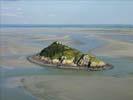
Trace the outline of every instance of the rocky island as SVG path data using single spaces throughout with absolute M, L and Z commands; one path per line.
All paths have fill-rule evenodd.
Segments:
M 56 41 L 54 42 L 49 46 L 45 48 L 39 53 L 35 55 L 28 57 L 28 60 L 31 62 L 41 65 L 53 66 L 58 68 L 75 69 L 84 69 L 88 70 L 93 71 L 103 70 L 112 68 L 112 65 L 108 64 L 105 62 L 99 59 L 93 55 L 88 53 L 84 53 L 78 50 L 65 45 L 60 42 Z

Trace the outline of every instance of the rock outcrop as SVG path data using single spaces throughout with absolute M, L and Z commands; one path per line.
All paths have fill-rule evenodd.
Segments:
M 63 43 L 61 43 L 57 41 L 55 42 L 54 42 L 49 46 L 43 49 L 40 53 L 36 55 L 36 58 L 43 62 L 45 64 L 51 64 L 59 66 L 66 66 L 70 68 L 79 68 L 77 67 L 83 68 L 87 68 L 91 70 L 107 69 L 105 68 L 110 66 L 110 65 L 105 63 L 105 62 L 99 59 L 93 55 L 92 54 L 88 54 L 82 53 L 82 52 L 78 50 L 62 44 Z

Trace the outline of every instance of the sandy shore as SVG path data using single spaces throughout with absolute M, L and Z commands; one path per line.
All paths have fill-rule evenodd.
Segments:
M 43 76 L 34 76 L 26 78 L 24 78 L 24 82 L 23 83 L 24 87 L 34 95 L 38 97 L 39 100 L 79 100 L 132 100 L 133 98 L 133 89 L 132 85 L 133 83 L 133 79 L 132 77 L 124 78 L 105 77 L 100 77 L 90 76 L 92 77 L 86 76 L 80 76 L 62 75 L 47 75 Z

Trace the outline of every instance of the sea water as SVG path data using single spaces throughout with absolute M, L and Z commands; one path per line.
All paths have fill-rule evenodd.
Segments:
M 25 89 L 16 87 L 14 88 L 10 88 L 6 86 L 7 81 L 9 78 L 21 76 L 43 75 L 81 75 L 96 76 L 100 76 L 98 75 L 105 76 L 120 77 L 124 77 L 129 75 L 133 75 L 133 63 L 132 59 L 128 58 L 116 58 L 104 56 L 100 56 L 99 58 L 100 58 L 114 66 L 114 68 L 110 70 L 102 71 L 91 72 L 78 70 L 66 70 L 46 67 L 42 67 L 37 65 L 25 63 L 20 64 L 16 65 L 19 67 L 10 67 L 13 65 L 8 64 L 4 65 L 6 64 L 1 63 L 0 70 L 1 74 L 0 75 L 1 80 L 0 83 L 0 87 L 2 98 L 2 99 L 7 100 L 22 100 L 26 99 L 31 100 L 37 99 L 35 97 L 30 94 L 30 93 L 25 91 Z M 60 40 L 66 43 L 67 41 L 70 42 L 70 46 L 80 50 L 84 52 L 89 52 L 89 50 L 91 50 L 95 48 L 97 48 L 105 44 L 106 44 L 106 42 L 92 35 L 88 35 L 84 34 L 87 32 L 72 32 L 74 31 L 67 33 L 67 31 L 60 31 L 59 27 L 56 31 L 49 31 L 53 29 L 40 28 L 26 28 L 28 29 L 22 28 L 5 28 L 5 27 L 1 29 L 1 38 L 3 42 L 1 42 L 1 47 L 7 47 L 9 46 L 8 42 L 10 41 L 15 42 L 23 46 L 27 47 L 36 47 L 40 49 L 37 52 L 45 47 L 46 47 L 51 43 L 56 40 L 58 40 L 58 37 L 66 35 L 70 35 L 68 36 L 70 37 L 65 40 Z M 8 52 L 4 51 L 8 54 L 4 54 L 0 55 L 0 57 L 4 62 L 12 60 L 23 61 L 25 61 L 27 56 L 36 53 L 31 50 L 30 53 L 26 52 L 25 53 L 17 52 Z M 47 40 L 39 39 L 38 38 L 33 36 L 37 36 L 37 35 L 45 38 L 45 36 L 50 35 L 58 36 L 54 40 L 54 38 Z M 120 39 L 122 41 L 124 38 L 124 36 L 120 37 L 118 35 L 114 38 L 116 39 Z M 132 40 L 132 38 L 128 38 L 127 42 Z M 13 40 L 15 39 L 17 35 L 19 35 L 18 36 L 17 40 Z M 108 34 L 106 30 L 106 33 L 102 33 L 104 34 Z M 12 43 L 10 45 L 15 46 Z M 33 67 L 28 67 L 28 66 L 32 66 Z M 20 46 L 14 48 L 16 48 L 16 49 Z M 21 49 L 25 49 L 27 48 L 23 48 Z M 69 29 L 66 30 L 70 31 Z

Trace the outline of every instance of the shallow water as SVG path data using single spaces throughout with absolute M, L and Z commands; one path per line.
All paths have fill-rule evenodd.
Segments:
M 0 97 L 1 95 L 0 99 L 3 100 L 35 100 L 37 99 L 33 96 L 22 87 L 13 87 L 11 86 L 13 85 L 9 86 L 8 85 L 13 83 L 5 82 L 8 80 L 6 79 L 1 79 L 2 82 L 0 82 Z
M 77 33 L 73 34 L 69 37 L 73 38 L 71 39 L 75 41 L 80 41 L 81 44 L 72 44 L 71 46 L 80 50 L 84 52 L 87 52 L 95 48 L 97 48 L 105 44 L 105 42 L 104 41 L 90 35 L 90 36 L 83 35 L 82 33 L 75 35 Z
M 74 75 L 83 76 L 89 76 L 87 77 L 96 76 L 104 76 L 121 77 L 128 77 L 128 75 L 133 76 L 131 73 L 133 73 L 133 62 L 125 59 L 110 58 L 102 57 L 106 62 L 106 60 L 110 63 L 114 65 L 114 68 L 112 70 L 100 71 L 92 72 L 77 70 L 66 70 L 53 68 L 45 67 L 41 67 L 37 66 L 37 68 L 22 68 L 8 69 L 0 68 L 1 74 L 0 91 L 1 89 L 1 99 L 4 100 L 25 100 L 23 99 L 30 100 L 36 100 L 36 96 L 35 98 L 31 93 L 27 92 L 24 88 L 19 86 L 20 87 L 12 87 L 12 83 L 6 82 L 7 81 L 9 77 L 29 76 L 36 75 L 54 75 L 60 75 L 62 76 L 67 75 L 65 76 L 71 75 L 76 76 Z M 10 84 L 11 87 L 8 87 L 7 84 Z
M 132 60 L 124 58 L 120 58 L 104 57 L 98 57 L 100 58 L 104 60 L 104 61 L 109 63 L 113 65 L 114 66 L 113 69 L 109 70 L 99 71 L 95 71 L 91 72 L 91 71 L 80 70 L 62 69 L 52 68 L 54 67 L 42 66 L 44 67 L 37 65 L 33 65 L 37 67 L 29 68 L 24 67 L 23 69 L 23 67 L 19 68 L 7 68 L 1 67 L 0 69 L 1 73 L 0 76 L 2 77 L 6 77 L 4 78 L 8 77 L 19 76 L 23 76 L 40 75 L 98 75 L 105 76 L 122 77 L 127 76 L 131 74 L 132 72 L 133 74 L 133 64 Z
M 113 39 L 122 41 L 126 42 L 133 43 L 133 35 L 122 34 L 118 35 L 117 33 L 115 34 L 109 35 L 107 36 Z
M 59 40 L 66 44 L 70 45 L 70 46 L 78 49 L 84 51 L 82 52 L 87 52 L 92 49 L 100 47 L 102 45 L 106 44 L 106 41 L 104 41 L 96 37 L 90 32 L 85 32 L 89 34 L 84 34 L 84 32 L 76 33 L 77 32 L 69 32 L 68 34 L 67 30 L 63 30 L 61 33 L 59 30 L 54 31 L 50 31 L 43 29 L 38 29 L 30 28 L 32 29 L 12 28 L 5 28 L 1 30 L 1 42 L 2 40 L 0 48 L 4 47 L 4 51 L 3 52 L 0 56 L 1 61 L 0 64 L 0 79 L 1 79 L 0 83 L 0 87 L 2 98 L 2 100 L 34 100 L 35 98 L 28 92 L 25 89 L 17 87 L 12 87 L 12 83 L 10 88 L 6 85 L 10 83 L 8 83 L 8 79 L 15 77 L 23 76 L 42 75 L 84 75 L 89 77 L 94 76 L 102 76 L 123 77 L 128 77 L 128 75 L 132 76 L 133 70 L 133 63 L 132 59 L 125 58 L 121 58 L 105 57 L 107 56 L 98 57 L 109 63 L 113 65 L 115 67 L 111 70 L 101 71 L 96 71 L 92 72 L 77 70 L 68 70 L 58 69 L 50 67 L 40 67 L 37 65 L 29 63 L 26 59 L 26 57 L 30 55 L 38 52 L 43 48 L 47 46 L 54 41 Z M 106 33 L 101 33 L 104 34 L 108 34 L 106 30 Z M 117 36 L 116 39 L 118 38 L 119 40 L 119 36 Z M 95 32 L 96 35 L 99 32 Z

